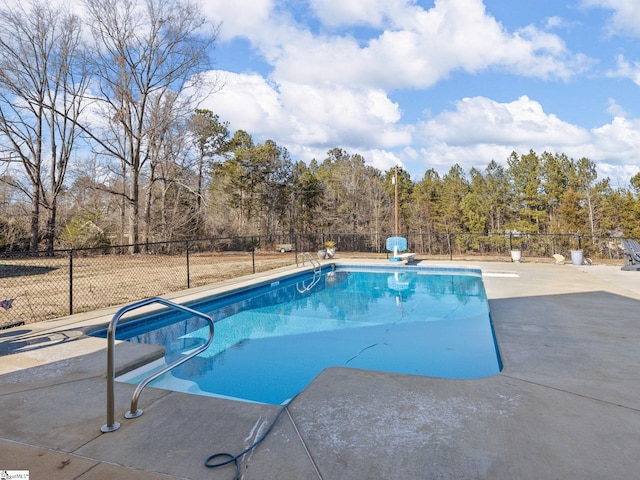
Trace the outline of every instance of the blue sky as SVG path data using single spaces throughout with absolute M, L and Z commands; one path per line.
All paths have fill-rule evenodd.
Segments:
M 468 172 L 473 167 L 484 169 L 492 159 L 504 165 L 511 151 L 564 153 L 573 158 L 587 157 L 598 165 L 599 178 L 609 177 L 614 187 L 624 187 L 640 169 L 640 1 L 636 0 L 325 0 L 207 0 L 202 6 L 209 20 L 223 23 L 213 54 L 215 77 L 222 81 L 222 88 L 202 104 L 230 123 L 231 130 L 245 129 L 258 143 L 270 139 L 287 148 L 295 161 L 324 160 L 327 150 L 337 147 L 363 155 L 368 163 L 382 170 L 401 164 L 417 182 L 430 167 L 444 174 L 456 162 Z

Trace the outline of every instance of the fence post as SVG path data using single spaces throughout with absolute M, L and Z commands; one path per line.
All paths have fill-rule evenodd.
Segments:
M 450 256 L 450 261 L 454 260 L 453 259 L 452 250 L 451 233 L 448 233 L 447 235 L 448 245 Z
M 189 246 L 190 244 L 188 240 L 186 242 L 186 259 L 187 279 L 187 288 L 190 288 L 190 271 L 189 252 Z
M 251 244 L 252 248 L 251 253 L 252 251 L 252 273 L 256 274 L 255 265 L 255 248 L 256 250 L 255 243 L 255 239 L 256 238 L 252 237 Z
M 70 249 L 69 252 L 69 315 L 73 315 L 73 249 Z

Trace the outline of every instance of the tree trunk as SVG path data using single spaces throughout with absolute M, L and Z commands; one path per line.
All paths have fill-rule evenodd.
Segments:
M 46 246 L 46 250 L 53 252 L 55 245 L 55 232 L 56 226 L 57 206 L 55 203 L 49 210 L 45 234 Z
M 131 171 L 131 180 L 128 210 L 128 224 L 129 240 L 130 248 L 129 246 L 130 253 L 139 253 L 139 244 L 138 246 L 139 238 L 139 174 L 135 171 Z
M 144 241 L 147 245 L 148 249 L 148 244 L 150 240 L 151 232 L 152 211 L 153 195 L 153 187 L 155 180 L 155 164 L 152 162 L 150 166 L 150 178 L 148 188 L 145 197 L 144 229 Z
M 39 185 L 35 185 L 31 205 L 31 213 L 30 236 L 30 252 L 36 252 L 39 247 L 39 239 L 40 233 L 39 229 L 40 211 L 40 192 Z

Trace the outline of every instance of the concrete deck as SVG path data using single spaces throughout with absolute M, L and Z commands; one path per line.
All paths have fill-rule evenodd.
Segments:
M 289 405 L 268 437 L 241 461 L 242 479 L 325 479 L 348 480 L 373 479 L 636 479 L 640 468 L 640 272 L 622 272 L 619 266 L 583 266 L 524 263 L 464 263 L 482 270 L 504 368 L 498 376 L 475 380 L 453 380 L 336 368 L 325 370 Z M 231 465 L 214 470 L 204 467 L 203 460 L 216 451 L 239 453 L 259 437 L 280 408 L 146 388 L 139 401 L 145 415 L 132 421 L 124 419 L 134 386 L 116 383 L 116 418 L 123 426 L 111 434 L 99 431 L 106 419 L 105 340 L 84 337 L 85 328 L 111 312 L 103 311 L 97 316 L 85 315 L 0 331 L 0 387 L 0 470 L 30 470 L 30 479 L 232 479 L 236 469 Z M 126 368 L 158 354 L 157 349 L 123 343 L 117 346 L 118 368 Z M 457 261 L 438 265 L 461 266 Z

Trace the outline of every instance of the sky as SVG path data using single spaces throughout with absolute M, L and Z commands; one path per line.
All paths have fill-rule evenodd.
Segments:
M 574 159 L 585 157 L 596 163 L 600 180 L 609 177 L 614 188 L 627 187 L 631 177 L 640 171 L 640 0 L 303 0 L 205 0 L 202 10 L 212 23 L 222 22 L 212 55 L 214 70 L 209 73 L 220 81 L 221 88 L 200 106 L 211 110 L 230 125 L 231 131 L 246 130 L 257 144 L 269 139 L 288 149 L 293 161 L 325 160 L 327 151 L 337 147 L 364 157 L 367 163 L 383 171 L 398 165 L 419 182 L 429 168 L 445 175 L 456 162 L 468 173 L 472 166 L 483 171 L 492 159 L 503 166 L 511 153 L 563 153 Z

